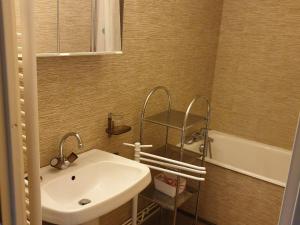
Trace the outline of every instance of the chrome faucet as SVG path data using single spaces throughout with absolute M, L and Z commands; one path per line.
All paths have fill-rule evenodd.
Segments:
M 206 134 L 206 130 L 205 128 L 201 128 L 200 131 L 197 131 L 191 134 L 191 135 L 187 140 L 185 143 L 186 144 L 191 144 L 195 142 L 197 142 L 203 140 L 204 140 Z M 208 140 L 211 142 L 213 142 L 213 138 L 209 137 L 208 136 Z
M 78 156 L 73 152 L 68 156 L 66 157 L 63 152 L 64 148 L 63 149 L 65 141 L 70 137 L 74 136 L 77 139 L 78 143 L 78 149 L 81 149 L 83 146 L 82 140 L 79 134 L 74 132 L 69 132 L 63 136 L 59 144 L 59 154 L 58 156 L 51 159 L 50 164 L 51 166 L 56 168 L 59 169 L 64 169 L 66 168 L 78 158 Z
M 201 128 L 200 131 L 194 132 L 190 137 L 185 143 L 186 144 L 193 144 L 195 142 L 201 141 L 205 139 L 206 135 L 206 131 L 207 132 L 205 128 Z M 207 147 L 209 154 L 210 158 L 212 158 L 212 153 L 211 144 L 214 140 L 214 139 L 208 136 L 207 138 L 207 142 L 208 146 Z M 207 156 L 207 151 L 205 151 L 204 147 L 204 143 L 199 146 L 199 150 L 201 154 Z

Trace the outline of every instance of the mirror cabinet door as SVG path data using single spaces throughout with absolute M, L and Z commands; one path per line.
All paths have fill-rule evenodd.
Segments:
M 34 6 L 34 15 L 35 29 L 35 33 L 36 49 L 37 53 L 57 53 L 57 43 L 58 43 L 57 39 L 58 35 L 57 24 L 57 5 L 58 7 L 57 1 L 41 0 L 36 0 Z
M 58 28 L 58 36 L 57 38 L 58 42 L 58 46 L 57 51 L 61 53 L 84 52 L 88 52 L 92 51 L 91 45 L 92 25 L 93 27 L 92 18 L 92 1 L 86 0 L 58 0 Z

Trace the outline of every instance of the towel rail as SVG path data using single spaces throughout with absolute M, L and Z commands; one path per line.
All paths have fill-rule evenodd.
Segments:
M 145 165 L 152 169 L 153 169 L 164 172 L 168 173 L 182 177 L 199 181 L 205 181 L 205 178 L 193 176 L 178 172 L 173 171 L 168 169 L 164 169 L 159 167 L 153 166 L 147 164 L 143 164 Z
M 191 168 L 198 170 L 206 170 L 206 168 L 205 167 L 201 167 L 179 161 L 163 157 L 151 154 L 150 153 L 140 152 L 140 155 L 142 155 L 157 159 L 164 161 L 170 162 L 173 163 Z
M 163 166 L 172 168 L 177 169 L 183 170 L 194 173 L 201 174 L 206 174 L 206 171 L 202 170 L 198 170 L 185 167 L 176 165 L 174 164 L 167 163 L 159 161 L 149 159 L 145 158 L 141 157 L 143 158 L 140 158 L 140 161 L 143 161 L 151 163 L 158 164 Z

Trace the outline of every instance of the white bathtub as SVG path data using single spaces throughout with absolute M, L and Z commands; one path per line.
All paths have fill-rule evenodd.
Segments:
M 252 141 L 235 136 L 215 131 L 210 131 L 209 136 L 214 139 L 212 146 L 212 158 L 207 157 L 206 161 L 212 164 L 244 174 L 259 179 L 284 187 L 285 187 L 287 179 L 291 156 L 291 151 L 281 148 Z M 199 148 L 200 142 L 196 142 L 190 145 L 185 145 L 185 149 L 195 152 L 199 152 Z

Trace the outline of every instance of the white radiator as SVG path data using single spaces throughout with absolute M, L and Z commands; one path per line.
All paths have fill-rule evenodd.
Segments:
M 3 225 L 42 225 L 40 190 L 40 180 L 39 171 L 40 167 L 39 158 L 38 113 L 37 102 L 37 85 L 36 60 L 34 46 L 33 21 L 32 0 L 20 0 L 22 28 L 22 34 L 16 34 L 16 16 L 15 1 L 0 1 L 0 55 L 1 67 L 0 76 L 1 80 L 0 85 L 0 145 L 1 149 L 0 154 L 0 159 L 1 171 L 0 169 L 1 180 L 0 184 L 2 221 Z M 28 181 L 24 182 L 24 157 L 28 157 L 27 164 Z M 22 39 L 22 44 L 18 47 L 16 39 Z
M 41 225 L 42 223 L 41 201 L 40 190 L 40 164 L 39 141 L 38 113 L 37 80 L 37 71 L 35 46 L 35 42 L 33 12 L 34 7 L 33 4 L 34 0 L 20 0 L 20 9 L 22 33 L 21 35 L 20 33 L 22 46 L 18 46 L 18 58 L 20 86 L 20 102 L 22 125 L 21 123 L 22 131 L 22 140 L 23 138 L 22 148 L 27 159 L 26 171 L 28 178 L 28 182 L 26 182 L 26 195 L 25 199 L 26 207 L 27 224 L 34 225 Z

